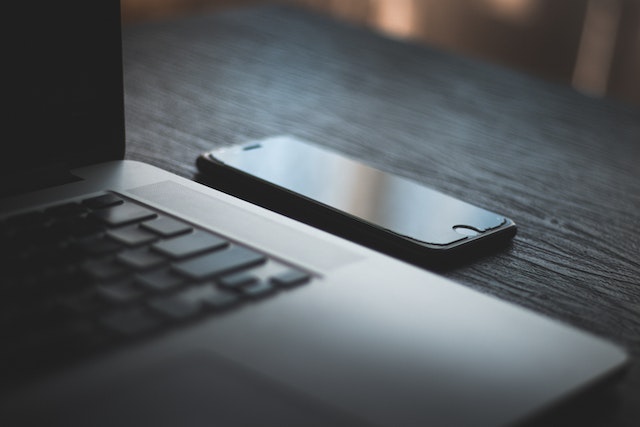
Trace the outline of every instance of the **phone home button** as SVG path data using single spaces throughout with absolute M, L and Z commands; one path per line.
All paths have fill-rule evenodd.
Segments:
M 470 226 L 464 225 L 455 225 L 457 226 L 453 226 L 453 230 L 458 233 L 465 236 L 469 237 L 473 237 L 479 235 L 480 233 L 478 230 Z

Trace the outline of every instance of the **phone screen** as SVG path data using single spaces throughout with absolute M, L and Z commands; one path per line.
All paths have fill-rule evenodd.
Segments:
M 447 245 L 500 226 L 507 221 L 504 217 L 427 188 L 413 181 L 381 171 L 315 145 L 290 137 L 276 137 L 234 148 L 217 151 L 211 154 L 214 159 L 228 166 L 272 184 L 402 236 L 430 244 Z

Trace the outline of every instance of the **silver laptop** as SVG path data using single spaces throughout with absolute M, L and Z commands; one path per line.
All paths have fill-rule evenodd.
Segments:
M 499 426 L 520 423 L 612 377 L 625 366 L 626 352 L 604 340 L 208 188 L 145 164 L 125 160 L 119 2 L 66 2 L 27 2 L 11 15 L 15 49 L 4 65 L 14 71 L 9 102 L 11 106 L 3 159 L 0 222 L 3 280 L 0 307 L 0 426 L 341 426 Z

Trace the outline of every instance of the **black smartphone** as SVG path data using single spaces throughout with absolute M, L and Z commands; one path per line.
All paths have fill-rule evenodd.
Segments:
M 215 188 L 371 248 L 425 267 L 446 268 L 501 247 L 510 241 L 516 232 L 516 224 L 505 216 L 477 207 L 431 189 L 405 178 L 387 173 L 311 143 L 289 136 L 278 136 L 227 148 L 218 149 L 204 153 L 198 158 L 199 180 Z

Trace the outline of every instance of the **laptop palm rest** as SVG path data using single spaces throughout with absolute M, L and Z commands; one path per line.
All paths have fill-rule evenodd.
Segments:
M 232 362 L 204 350 L 194 350 L 139 372 L 132 378 L 119 377 L 102 389 L 97 389 L 71 401 L 64 406 L 56 405 L 52 408 L 41 407 L 34 416 L 33 425 L 65 426 L 74 425 L 90 425 L 95 427 L 184 426 L 195 427 L 217 425 L 252 426 L 279 426 L 287 425 L 322 426 L 359 425 L 358 421 L 316 403 L 281 385 L 241 368 Z

